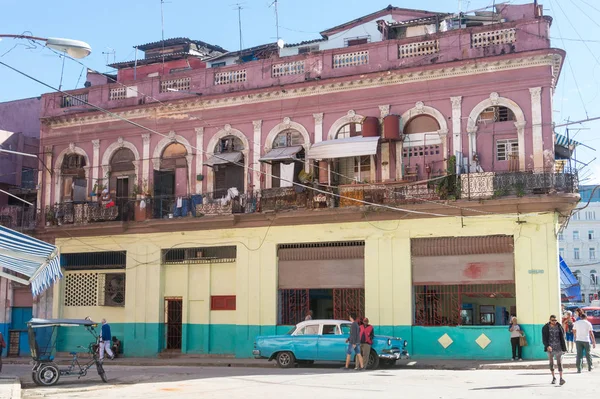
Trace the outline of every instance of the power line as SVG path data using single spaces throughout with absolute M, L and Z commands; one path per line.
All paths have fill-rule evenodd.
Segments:
M 417 211 L 413 210 L 394 207 L 382 204 L 378 204 L 337 194 L 291 181 L 280 177 L 275 177 L 283 181 L 299 187 L 321 193 L 322 194 L 335 197 L 341 199 L 345 199 L 372 206 L 397 211 L 424 215 L 444 217 L 449 217 L 453 215 L 447 215 L 428 212 Z M 141 129 L 168 139 L 169 136 L 142 125 L 136 122 L 123 117 L 103 108 L 88 102 L 82 99 L 81 102 L 93 108 Z M 208 155 L 212 155 L 214 157 L 247 169 L 270 177 L 274 176 L 262 171 L 253 168 L 237 162 L 233 162 L 217 154 L 210 154 L 206 151 L 190 145 L 190 147 Z M 66 92 L 59 90 L 52 86 L 5 63 L 0 61 L 0 64 L 38 83 L 63 94 L 68 95 Z

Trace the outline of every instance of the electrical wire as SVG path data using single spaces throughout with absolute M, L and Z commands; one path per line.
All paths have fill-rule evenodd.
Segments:
M 394 207 L 386 205 L 373 203 L 366 201 L 352 198 L 333 193 L 306 185 L 278 177 L 272 175 L 237 162 L 232 162 L 218 154 L 214 154 L 190 145 L 190 147 L 207 155 L 210 155 L 214 157 L 242 167 L 269 177 L 274 177 L 278 178 L 282 181 L 289 183 L 295 186 L 314 191 L 328 196 L 332 196 L 341 199 L 345 199 L 376 207 L 397 211 L 424 215 L 444 217 L 452 215 L 447 215 L 428 212 L 417 211 L 413 210 Z M 146 131 L 164 138 L 169 138 L 169 136 L 137 123 L 96 105 L 90 103 L 84 100 L 79 100 L 84 104 L 113 117 Z M 32 80 L 53 90 L 61 93 L 65 95 L 69 94 L 50 85 L 36 78 L 5 63 L 0 61 L 0 64 Z

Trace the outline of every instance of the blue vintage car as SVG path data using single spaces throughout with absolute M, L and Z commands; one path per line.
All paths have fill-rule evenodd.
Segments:
M 296 363 L 301 364 L 311 364 L 315 361 L 345 361 L 347 345 L 346 341 L 349 336 L 351 322 L 342 320 L 312 320 L 299 323 L 285 335 L 267 336 L 258 336 L 255 340 L 253 354 L 255 358 L 260 359 L 276 360 L 278 366 L 284 368 L 294 367 Z M 395 364 L 398 359 L 410 357 L 406 349 L 407 341 L 402 339 L 375 335 L 367 365 L 368 369 L 375 369 L 380 366 L 389 367 Z

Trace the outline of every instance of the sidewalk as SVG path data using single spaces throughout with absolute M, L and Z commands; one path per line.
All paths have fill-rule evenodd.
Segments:
M 0 399 L 21 399 L 21 384 L 19 378 L 15 376 L 0 375 Z
M 180 355 L 167 358 L 119 358 L 111 361 L 106 359 L 110 364 L 124 366 L 157 366 L 210 367 L 235 367 L 268 368 L 276 367 L 275 362 L 262 359 L 244 359 L 222 356 L 188 355 Z M 397 361 L 396 368 L 430 369 L 449 370 L 470 370 L 474 369 L 497 370 L 526 369 L 548 369 L 548 360 L 522 361 L 506 361 L 443 359 L 410 359 Z M 4 358 L 4 364 L 27 364 L 31 363 L 31 358 Z M 565 354 L 563 362 L 564 368 L 575 368 L 575 354 Z M 69 361 L 70 357 L 58 355 L 56 359 L 57 363 L 64 363 Z M 340 366 L 336 363 L 316 362 L 314 366 L 325 367 L 333 365 Z M 596 363 L 600 356 L 596 351 L 592 354 Z

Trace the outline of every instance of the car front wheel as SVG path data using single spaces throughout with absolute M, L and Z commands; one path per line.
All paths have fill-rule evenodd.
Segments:
M 279 352 L 276 357 L 276 361 L 278 366 L 281 368 L 290 368 L 294 366 L 295 362 L 295 358 L 292 352 L 285 351 L 283 352 Z
M 379 363 L 380 361 L 379 357 L 375 351 L 373 350 L 371 350 L 369 358 L 367 364 L 367 369 L 372 369 L 370 370 L 376 369 L 379 367 Z

